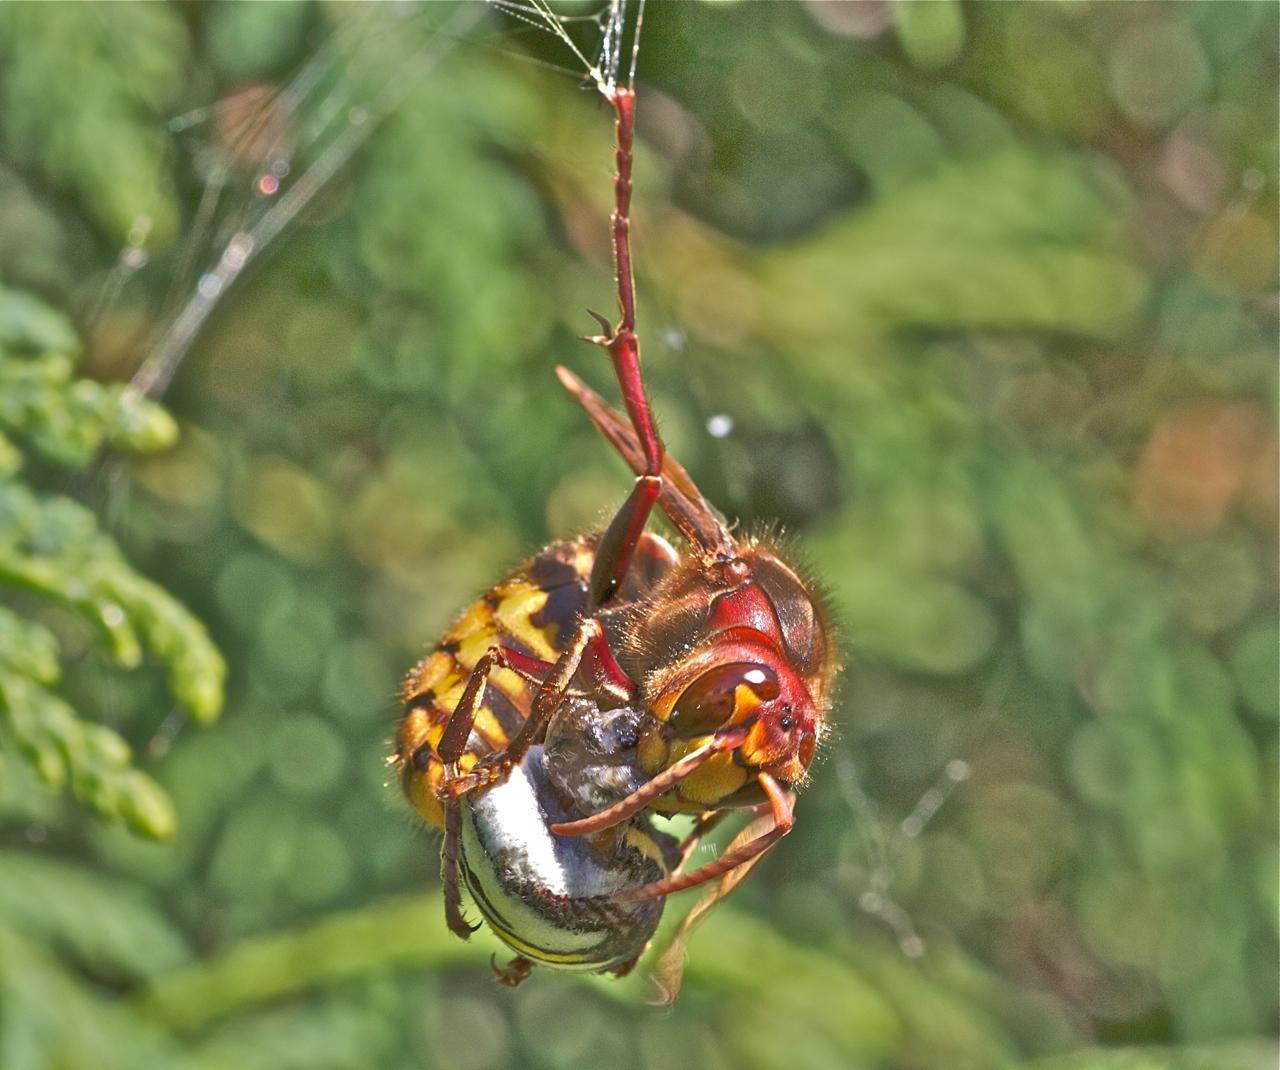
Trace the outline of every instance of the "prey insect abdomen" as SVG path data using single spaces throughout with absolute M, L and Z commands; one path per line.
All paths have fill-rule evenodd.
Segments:
M 533 747 L 505 782 L 469 796 L 462 813 L 460 876 L 476 904 L 495 933 L 523 958 L 562 969 L 595 972 L 628 968 L 643 951 L 658 925 L 664 907 L 661 900 L 627 902 L 614 897 L 618 892 L 665 878 L 674 841 L 656 832 L 642 815 L 611 831 L 592 837 L 564 837 L 551 834 L 549 824 L 578 813 L 564 810 L 561 789 L 547 778 L 541 747 Z

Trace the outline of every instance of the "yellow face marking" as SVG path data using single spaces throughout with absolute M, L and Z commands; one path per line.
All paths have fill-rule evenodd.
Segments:
M 730 724 L 740 724 L 760 706 L 762 700 L 748 684 L 738 684 L 735 688 L 735 707 L 730 719 Z
M 513 592 L 500 600 L 494 610 L 494 616 L 500 627 L 524 644 L 535 656 L 545 661 L 554 662 L 558 656 L 545 629 L 535 627 L 529 618 L 546 606 L 547 596 L 546 592 L 525 584 L 512 584 Z
M 714 755 L 678 784 L 676 790 L 682 800 L 714 808 L 717 803 L 742 787 L 747 782 L 748 772 L 734 762 L 732 754 L 723 752 Z
M 638 757 L 641 768 L 650 776 L 654 776 L 667 765 L 670 751 L 656 724 L 649 722 L 644 725 L 638 747 Z
M 753 766 L 763 766 L 783 756 L 784 751 L 778 747 L 770 748 L 762 725 L 758 723 L 752 727 L 740 748 L 740 753 L 745 762 Z
M 659 698 L 650 708 L 650 712 L 660 720 L 664 722 L 668 721 L 675 704 L 683 691 L 674 691 Z

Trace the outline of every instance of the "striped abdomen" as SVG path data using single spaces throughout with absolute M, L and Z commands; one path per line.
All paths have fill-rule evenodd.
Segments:
M 398 731 L 396 761 L 404 792 L 419 813 L 432 824 L 443 828 L 443 808 L 437 796 L 445 771 L 435 749 L 479 658 L 498 643 L 547 662 L 555 662 L 584 608 L 596 537 L 552 544 L 466 610 L 431 653 L 412 669 L 402 690 L 406 708 Z M 465 771 L 486 754 L 503 749 L 530 713 L 535 688 L 515 673 L 499 667 L 490 674 L 481 708 L 459 767 Z

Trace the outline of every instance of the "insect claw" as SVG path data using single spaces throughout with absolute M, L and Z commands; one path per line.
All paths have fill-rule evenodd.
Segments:
M 479 930 L 480 924 L 471 924 L 463 916 L 459 914 L 457 920 L 449 919 L 447 923 L 449 928 L 455 935 L 464 940 L 468 940 L 471 934 Z
M 498 965 L 495 953 L 491 958 L 491 967 L 498 981 L 505 986 L 514 987 L 529 977 L 532 969 L 532 962 L 522 956 L 518 956 L 505 967 Z

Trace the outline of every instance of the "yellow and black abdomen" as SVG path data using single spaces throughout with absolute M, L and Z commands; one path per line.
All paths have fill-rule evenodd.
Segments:
M 588 583 L 598 535 L 582 539 L 552 544 L 466 610 L 430 654 L 415 666 L 403 685 L 404 711 L 398 732 L 395 760 L 405 795 L 425 820 L 442 828 L 444 810 L 437 796 L 445 771 L 435 749 L 465 689 L 471 671 L 486 651 L 500 644 L 549 663 L 557 660 L 587 602 Z M 499 668 L 490 673 L 481 707 L 459 767 L 465 772 L 482 756 L 503 749 L 529 715 L 535 688 L 511 670 Z

